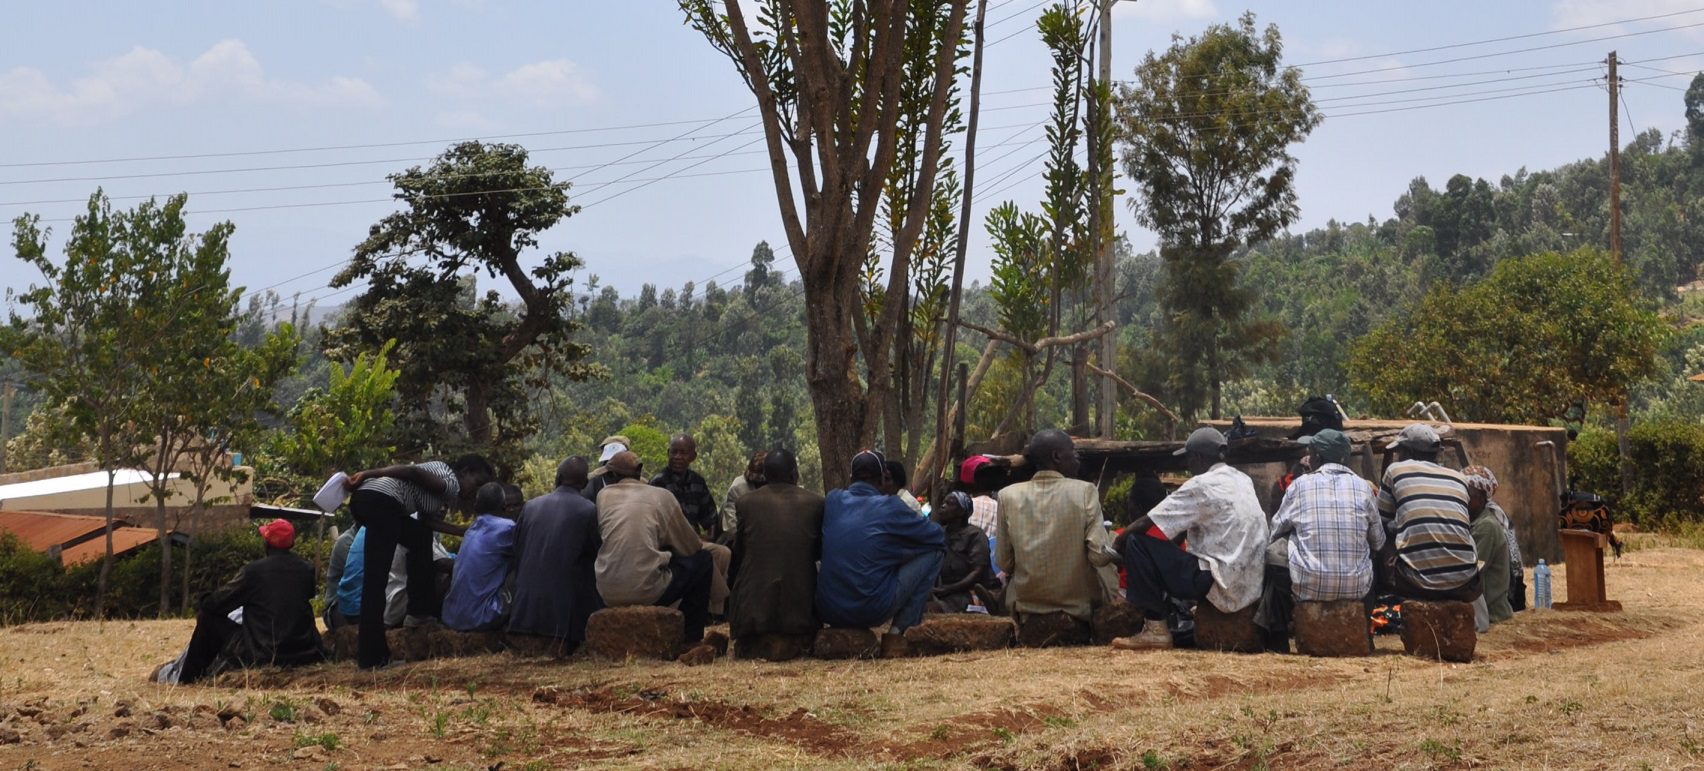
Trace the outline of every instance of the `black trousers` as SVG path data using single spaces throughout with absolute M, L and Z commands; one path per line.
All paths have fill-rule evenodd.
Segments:
M 178 680 L 178 684 L 190 684 L 202 678 L 214 667 L 241 629 L 240 625 L 230 620 L 227 615 L 204 610 L 198 613 L 197 622 L 185 652 Z
M 1198 602 L 1205 598 L 1213 583 L 1212 573 L 1202 568 L 1198 559 L 1171 541 L 1154 538 L 1143 534 L 1133 534 L 1126 539 L 1122 557 L 1126 573 L 1126 600 L 1150 618 L 1163 618 L 1170 608 L 1169 599 Z
M 351 515 L 366 528 L 363 559 L 363 579 L 356 660 L 361 668 L 382 666 L 391 660 L 384 620 L 385 592 L 395 551 L 399 545 L 407 549 L 406 560 L 408 595 L 408 615 L 434 617 L 440 615 L 441 601 L 437 589 L 432 554 L 431 532 L 424 522 L 411 517 L 395 499 L 377 492 L 357 490 L 351 498 Z
M 701 551 L 688 557 L 674 556 L 670 561 L 671 580 L 656 605 L 667 606 L 679 601 L 685 624 L 686 641 L 694 643 L 702 640 L 709 615 L 708 608 L 713 569 L 712 558 L 708 552 Z

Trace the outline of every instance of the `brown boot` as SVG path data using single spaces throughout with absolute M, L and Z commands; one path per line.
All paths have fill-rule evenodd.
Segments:
M 1163 620 L 1148 619 L 1138 634 L 1130 636 L 1114 638 L 1110 644 L 1113 649 L 1134 651 L 1151 650 L 1164 650 L 1173 648 L 1172 638 Z

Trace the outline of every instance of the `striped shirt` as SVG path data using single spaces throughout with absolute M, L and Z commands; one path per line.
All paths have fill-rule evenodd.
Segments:
M 1373 486 L 1342 465 L 1330 462 L 1314 472 L 1295 477 L 1271 523 L 1273 538 L 1289 536 L 1288 565 L 1296 598 L 1300 601 L 1327 601 L 1359 599 L 1367 595 L 1373 581 L 1371 554 L 1382 546 L 1385 538 Z
M 457 499 L 460 493 L 459 481 L 448 465 L 441 461 L 431 461 L 415 465 L 418 469 L 432 473 L 443 481 L 445 488 L 444 494 L 439 496 L 409 481 L 390 477 L 378 477 L 367 479 L 360 484 L 358 489 L 381 493 L 396 500 L 407 513 L 417 513 L 423 518 L 441 519 L 449 503 Z
M 1408 460 L 1393 463 L 1386 469 L 1379 491 L 1379 509 L 1381 516 L 1393 525 L 1399 566 L 1413 582 L 1424 588 L 1443 591 L 1458 588 L 1473 578 L 1477 571 L 1476 552 L 1467 509 L 1468 494 L 1463 476 L 1457 471 L 1426 461 Z

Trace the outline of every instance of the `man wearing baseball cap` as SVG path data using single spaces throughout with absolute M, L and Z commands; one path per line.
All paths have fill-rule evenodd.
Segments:
M 1378 507 L 1390 537 L 1380 554 L 1381 582 L 1389 592 L 1410 599 L 1472 602 L 1482 594 L 1469 512 L 1469 495 L 1463 474 L 1436 463 L 1443 445 L 1438 432 L 1429 425 L 1417 423 L 1406 426 L 1386 448 L 1395 451 L 1397 459 L 1386 468 L 1379 488 Z
M 244 566 L 233 580 L 203 599 L 200 604 L 196 627 L 185 651 L 176 660 L 158 668 L 152 678 L 155 682 L 187 684 L 228 669 L 256 666 L 294 666 L 323 662 L 327 654 L 313 617 L 311 602 L 318 590 L 314 567 L 292 553 L 296 531 L 287 520 L 277 519 L 258 528 L 267 555 Z
M 1138 640 L 1128 640 L 1119 647 L 1166 647 L 1163 631 L 1169 631 L 1172 643 L 1193 644 L 1193 604 L 1205 600 L 1224 613 L 1234 613 L 1255 604 L 1261 596 L 1268 526 L 1250 477 L 1227 464 L 1228 444 L 1222 432 L 1206 426 L 1192 433 L 1176 455 L 1184 455 L 1192 477 L 1127 530 L 1140 534 L 1155 526 L 1169 541 L 1138 534 L 1124 539 L 1123 556 L 1127 576 L 1126 599 L 1150 619 Z M 1187 540 L 1187 553 L 1177 544 Z

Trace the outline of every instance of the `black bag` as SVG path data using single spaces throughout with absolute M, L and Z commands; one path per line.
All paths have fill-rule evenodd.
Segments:
M 1305 436 L 1310 436 L 1326 428 L 1343 431 L 1343 418 L 1336 402 L 1328 397 L 1315 396 L 1307 399 L 1298 409 L 1302 423 L 1300 428 L 1291 434 L 1290 438 L 1295 439 Z

